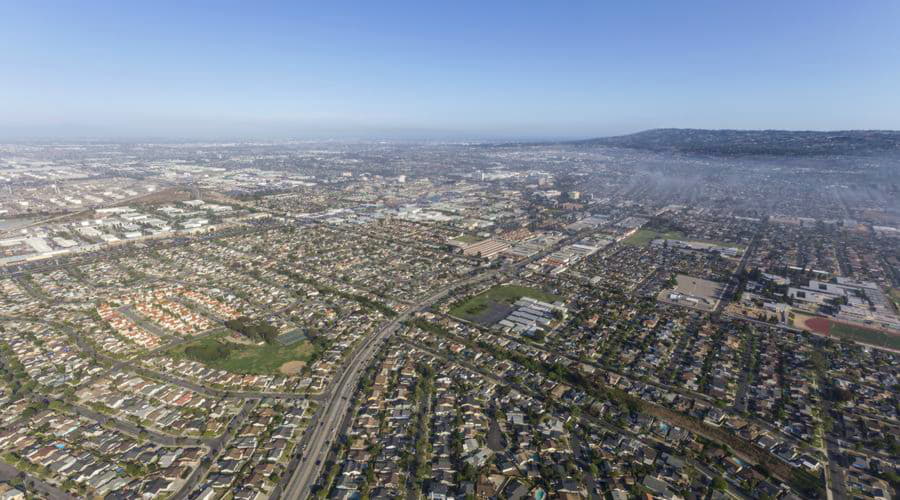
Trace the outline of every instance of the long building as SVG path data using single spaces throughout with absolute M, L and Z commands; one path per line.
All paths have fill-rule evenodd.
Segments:
M 486 258 L 492 258 L 502 252 L 510 248 L 508 243 L 502 241 L 491 239 L 489 239 L 484 241 L 470 245 L 463 250 L 464 255 L 469 256 L 480 256 Z

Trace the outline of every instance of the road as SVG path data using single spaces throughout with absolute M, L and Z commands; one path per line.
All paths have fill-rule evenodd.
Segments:
M 279 222 L 274 218 L 250 222 L 240 222 L 235 225 L 228 225 L 198 236 L 186 233 L 152 236 L 133 241 L 124 241 L 109 245 L 103 245 L 95 249 L 76 251 L 55 257 L 0 266 L 0 276 L 13 277 L 33 273 L 47 272 L 75 265 L 80 265 L 97 260 L 107 260 L 115 257 L 119 254 L 130 254 L 136 250 L 135 245 L 139 244 L 146 248 L 159 249 L 194 242 L 252 233 L 287 227 L 292 227 L 315 224 L 319 219 L 329 217 L 330 213 L 320 213 L 294 219 L 289 222 Z M 44 219 L 32 225 L 42 225 L 52 221 L 52 219 Z M 60 217 L 70 217 L 76 214 L 69 213 Z M 124 200 L 115 204 L 121 205 Z M 360 207 L 355 207 L 347 210 L 353 210 Z
M 134 359 L 119 359 L 98 352 L 69 326 L 58 322 L 33 318 L 0 316 L 0 322 L 9 321 L 19 321 L 39 323 L 54 327 L 67 334 L 76 344 L 82 352 L 101 362 L 108 364 L 108 368 L 97 374 L 81 381 L 79 387 L 87 386 L 95 380 L 121 370 L 129 371 L 153 379 L 165 382 L 188 389 L 211 398 L 230 399 L 238 399 L 272 397 L 296 400 L 309 399 L 314 400 L 322 397 L 292 392 L 246 391 L 219 389 L 200 384 L 187 379 L 150 369 L 141 365 Z M 140 355 L 144 358 L 149 358 L 183 344 L 188 343 L 216 334 L 220 329 L 215 329 L 202 334 L 188 337 L 178 338 L 168 343 Z
M 201 447 L 206 449 L 209 460 L 205 460 L 193 471 L 174 498 L 183 500 L 205 476 L 217 456 L 226 449 L 226 445 L 233 437 L 234 433 L 241 429 L 252 410 L 262 398 L 273 396 L 269 393 L 237 393 L 211 389 L 132 365 L 130 361 L 115 360 L 95 353 L 89 345 L 83 345 L 85 350 L 114 364 L 110 371 L 127 367 L 146 376 L 157 377 L 166 381 L 198 390 L 203 393 L 226 393 L 224 397 L 245 400 L 241 410 L 232 417 L 223 433 L 217 437 L 209 438 L 174 436 L 141 427 L 128 420 L 102 414 L 79 404 L 67 404 L 67 410 L 81 416 L 111 427 L 125 434 L 137 437 L 143 432 L 149 441 L 162 446 Z M 29 489 L 47 494 L 49 498 L 72 499 L 73 497 L 50 485 L 30 477 L 36 482 Z M 13 478 L 19 471 L 5 464 L 0 463 L 0 478 Z M 78 338 L 66 325 L 44 320 L 28 319 L 24 321 L 32 321 L 54 326 Z M 46 403 L 58 398 L 46 396 L 34 396 Z M 296 394 L 284 394 L 288 397 L 303 398 Z M 12 319 L 0 317 L 0 322 Z M 16 471 L 13 475 L 9 475 L 11 471 Z
M 339 422 L 348 409 L 350 397 L 356 388 L 359 375 L 371 359 L 378 346 L 400 326 L 400 317 L 390 322 L 374 336 L 369 338 L 356 351 L 335 385 L 327 392 L 326 400 L 321 408 L 321 414 L 310 424 L 315 426 L 306 445 L 307 453 L 301 460 L 299 466 L 294 472 L 284 490 L 283 498 L 299 498 L 308 493 L 311 486 L 319 475 L 323 466 L 325 454 L 336 438 Z
M 324 395 L 324 400 L 316 416 L 311 423 L 311 431 L 305 442 L 305 453 L 291 475 L 280 496 L 273 495 L 273 498 L 295 499 L 308 496 L 314 483 L 321 474 L 327 452 L 337 436 L 342 418 L 348 412 L 353 394 L 357 387 L 360 374 L 364 371 L 383 342 L 399 329 L 403 321 L 444 298 L 454 289 L 488 279 L 496 275 L 500 271 L 491 271 L 456 283 L 446 287 L 409 308 L 388 323 L 375 334 L 356 347 L 340 377 Z
M 486 371 L 482 368 L 460 359 L 456 356 L 449 356 L 445 353 L 438 352 L 430 347 L 404 338 L 403 342 L 411 347 L 422 351 L 453 364 L 461 366 L 499 385 L 505 385 L 545 403 L 549 403 L 553 398 L 544 392 L 503 379 L 498 378 L 493 374 Z M 642 442 L 651 447 L 679 456 L 709 478 L 713 478 L 720 474 L 703 464 L 681 455 L 671 448 L 669 444 L 652 435 L 640 435 L 630 430 L 610 424 L 585 412 L 576 419 L 588 424 L 601 428 L 613 433 L 627 435 Z M 731 494 L 741 500 L 748 500 L 752 497 L 734 480 L 726 476 L 725 479 L 729 482 Z
M 824 441 L 824 447 L 826 451 L 826 465 L 825 472 L 828 500 L 837 499 L 850 498 L 844 481 L 846 456 L 832 436 L 826 434 Z
M 755 251 L 758 242 L 766 227 L 766 223 L 764 221 L 757 230 L 751 242 L 745 250 L 738 266 L 732 274 L 726 286 L 720 294 L 713 312 L 716 314 L 721 313 L 725 306 L 730 303 L 735 293 L 741 292 L 737 288 L 740 283 L 739 277 L 744 270 L 750 257 Z
M 490 279 L 511 271 L 517 271 L 572 242 L 577 237 L 569 237 L 558 242 L 551 247 L 529 258 L 494 269 L 487 270 L 477 275 L 446 286 L 410 307 L 361 344 L 356 347 L 341 375 L 323 395 L 319 412 L 313 418 L 309 431 L 297 453 L 306 451 L 290 476 L 286 485 L 279 484 L 271 498 L 295 499 L 309 496 L 312 486 L 321 474 L 329 448 L 338 434 L 342 418 L 348 411 L 359 377 L 373 357 L 379 346 L 395 332 L 404 320 L 442 300 L 455 289 Z
M 128 420 L 109 416 L 95 411 L 79 404 L 69 404 L 67 408 L 77 414 L 81 416 L 108 426 L 113 427 L 120 432 L 129 435 L 137 437 L 143 432 L 149 440 L 159 445 L 185 447 L 204 446 L 207 440 L 197 438 L 176 436 L 164 434 L 156 431 L 139 426 Z M 48 403 L 53 398 L 44 398 Z
M 197 236 L 182 234 L 149 237 L 145 239 L 134 241 L 124 241 L 117 243 L 113 246 L 104 246 L 94 249 L 73 252 L 55 257 L 0 266 L 0 276 L 13 277 L 35 273 L 48 272 L 73 266 L 82 265 L 95 261 L 107 261 L 121 256 L 130 255 L 139 250 L 138 244 L 145 248 L 160 249 L 182 245 L 195 242 L 266 231 L 283 227 L 292 226 L 297 224 L 286 224 L 270 221 L 233 227 L 225 227 L 210 233 Z
M 0 462 L 0 481 L 9 482 L 21 477 L 24 481 L 24 489 L 29 493 L 38 493 L 52 500 L 75 500 L 75 497 L 46 482 L 27 473 L 21 471 L 3 462 Z
M 207 443 L 209 448 L 209 452 L 199 466 L 195 468 L 186 480 L 172 498 L 174 500 L 184 500 L 193 492 L 198 484 L 205 479 L 212 465 L 217 461 L 219 457 L 226 449 L 226 445 L 244 425 L 247 418 L 259 402 L 259 399 L 247 400 L 239 413 L 233 417 L 223 434 Z
M 401 327 L 403 321 L 446 297 L 453 290 L 493 278 L 507 272 L 517 270 L 568 243 L 567 238 L 539 255 L 501 268 L 489 270 L 447 286 L 415 304 L 383 326 L 378 332 L 355 347 L 339 378 L 331 384 L 330 389 L 317 398 L 322 403 L 295 454 L 288 471 L 294 469 L 285 486 L 278 485 L 272 498 L 299 498 L 307 495 L 321 473 L 326 454 L 341 429 L 341 423 L 348 412 L 352 394 L 357 388 L 360 375 L 371 361 L 378 348 Z M 267 396 L 303 397 L 295 394 L 272 394 L 216 390 L 138 366 L 131 360 L 114 359 L 99 353 L 66 325 L 41 319 L 0 317 L 0 321 L 17 319 L 45 323 L 65 331 L 85 354 L 107 362 L 110 366 L 105 373 L 122 369 L 129 369 L 209 395 L 236 398 L 257 398 Z M 187 446 L 208 446 L 213 457 L 220 453 L 234 427 L 244 421 L 250 400 L 233 420 L 221 438 L 207 439 L 181 438 L 148 431 L 148 437 L 159 444 Z M 83 416 L 113 425 L 123 432 L 137 434 L 142 430 L 130 422 L 105 416 L 83 406 L 73 405 L 73 410 Z M 2 269 L 7 276 L 15 276 L 22 273 L 45 271 L 72 264 L 73 258 L 49 262 L 34 263 Z M 98 259 L 107 259 L 116 254 L 134 250 L 129 247 L 108 248 L 77 256 L 74 260 L 83 263 Z M 198 239 L 210 239 L 235 234 L 271 229 L 277 225 L 234 229 L 206 235 Z M 186 492 L 204 478 L 210 464 L 206 463 L 193 472 L 181 492 Z M 146 242 L 146 246 L 158 248 L 179 245 L 199 238 L 176 238 Z M 158 351 L 193 339 L 181 339 L 146 354 L 151 355 Z

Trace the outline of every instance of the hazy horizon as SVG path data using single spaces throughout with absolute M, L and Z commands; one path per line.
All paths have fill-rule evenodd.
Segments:
M 96 128 L 67 125 L 63 132 L 53 133 L 58 129 L 47 128 L 38 133 L 11 133 L 0 126 L 0 143 L 63 143 L 68 142 L 153 143 L 207 142 L 216 143 L 245 142 L 278 143 L 295 142 L 324 143 L 362 143 L 379 142 L 420 144 L 463 143 L 513 143 L 574 142 L 635 134 L 658 129 L 674 129 L 794 132 L 895 132 L 900 133 L 900 129 L 786 129 L 770 128 L 748 129 L 708 129 L 689 127 L 658 127 L 614 133 L 586 135 L 574 135 L 494 133 L 473 133 L 460 130 L 438 130 L 406 129 L 394 130 L 378 129 L 367 133 L 363 131 L 336 131 L 328 129 L 291 133 L 280 131 L 267 134 L 256 131 L 238 131 L 233 129 L 216 133 L 206 130 L 201 133 L 191 132 L 165 134 L 156 132 L 139 133 L 135 132 L 124 133 Z

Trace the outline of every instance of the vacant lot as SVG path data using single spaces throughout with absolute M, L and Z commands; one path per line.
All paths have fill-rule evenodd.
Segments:
M 510 285 L 503 285 L 494 287 L 482 293 L 472 297 L 452 308 L 449 314 L 463 319 L 487 325 L 493 324 L 507 316 L 511 310 L 510 305 L 523 297 L 528 297 L 538 300 L 553 303 L 560 298 L 537 289 L 527 287 Z
M 214 368 L 241 374 L 279 374 L 281 366 L 288 362 L 297 361 L 305 362 L 311 357 L 315 349 L 314 345 L 308 341 L 304 341 L 288 346 L 283 346 L 279 344 L 249 345 L 229 342 L 220 336 L 196 340 L 188 344 L 174 348 L 169 354 L 178 358 L 186 358 L 200 362 Z
M 292 375 L 296 375 L 302 372 L 304 367 L 305 369 L 306 363 L 302 361 L 290 361 L 285 363 L 281 366 L 279 370 L 282 374 L 290 376 Z
M 702 279 L 680 274 L 676 276 L 676 292 L 696 297 L 701 297 L 711 301 L 717 300 L 722 291 L 722 284 L 717 282 Z
M 723 290 L 723 285 L 720 283 L 680 274 L 676 276 L 677 285 L 671 289 L 661 291 L 658 296 L 659 300 L 679 305 L 696 308 L 709 311 L 714 309 L 719 302 L 719 298 Z M 672 292 L 679 295 L 675 298 L 671 296 Z

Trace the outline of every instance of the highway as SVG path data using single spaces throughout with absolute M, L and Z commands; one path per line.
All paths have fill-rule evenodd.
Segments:
M 399 328 L 403 321 L 446 297 L 454 289 L 490 279 L 509 271 L 516 271 L 571 242 L 572 238 L 566 238 L 549 249 L 527 259 L 495 269 L 488 270 L 482 273 L 447 286 L 415 304 L 388 323 L 374 335 L 356 347 L 341 375 L 323 395 L 320 409 L 311 421 L 309 431 L 302 441 L 288 467 L 288 471 L 293 471 L 285 485 L 279 484 L 273 492 L 271 498 L 295 499 L 308 497 L 314 484 L 321 474 L 329 450 L 341 429 L 342 418 L 349 410 L 353 394 L 357 388 L 359 376 L 365 369 L 382 343 L 388 339 Z
M 311 430 L 304 441 L 305 445 L 297 450 L 304 453 L 299 459 L 295 458 L 287 469 L 299 462 L 282 490 L 278 487 L 271 498 L 291 499 L 308 497 L 313 485 L 321 474 L 328 451 L 340 430 L 342 418 L 348 412 L 353 394 L 357 387 L 360 374 L 364 371 L 383 342 L 399 329 L 404 320 L 442 299 L 455 288 L 472 284 L 495 276 L 499 271 L 491 271 L 448 286 L 414 305 L 388 323 L 375 334 L 356 347 L 340 377 L 325 394 L 319 411 L 311 422 Z
M 500 268 L 482 269 L 480 273 L 444 287 L 428 297 L 411 305 L 402 313 L 388 322 L 374 334 L 354 347 L 340 375 L 323 394 L 313 398 L 319 400 L 320 405 L 289 464 L 287 482 L 279 484 L 273 492 L 272 498 L 301 498 L 309 496 L 312 486 L 321 475 L 327 453 L 341 430 L 360 377 L 381 345 L 400 328 L 403 322 L 418 312 L 427 309 L 456 289 L 497 277 L 517 270 L 568 243 L 566 239 L 535 256 Z M 68 326 L 42 319 L 28 317 L 25 321 L 35 321 L 56 327 L 68 334 L 85 354 L 106 362 L 110 366 L 104 373 L 127 368 L 147 376 L 182 386 L 210 396 L 230 398 L 249 398 L 241 412 L 232 420 L 226 433 L 214 439 L 181 438 L 147 430 L 149 439 L 164 445 L 206 446 L 213 457 L 220 453 L 229 435 L 246 417 L 249 407 L 265 396 L 302 397 L 295 394 L 273 394 L 217 390 L 138 366 L 131 360 L 120 360 L 98 353 Z M 117 254 L 133 251 L 131 245 L 79 255 L 74 259 L 64 259 L 5 268 L 0 271 L 10 277 L 23 273 L 45 271 L 72 264 L 73 260 L 83 263 L 98 259 L 107 259 Z M 89 418 L 112 425 L 126 433 L 137 434 L 141 430 L 129 422 L 101 415 L 84 406 L 74 405 L 73 411 Z M 271 229 L 277 225 L 234 229 L 204 235 L 200 240 Z M 186 485 L 194 486 L 203 480 L 212 461 L 207 461 L 191 475 Z M 156 248 L 183 244 L 197 239 L 173 238 L 144 244 Z M 179 339 L 147 354 L 171 347 L 191 339 Z M 178 498 L 183 498 L 190 489 L 181 487 Z M 0 316 L 0 321 L 14 319 Z

